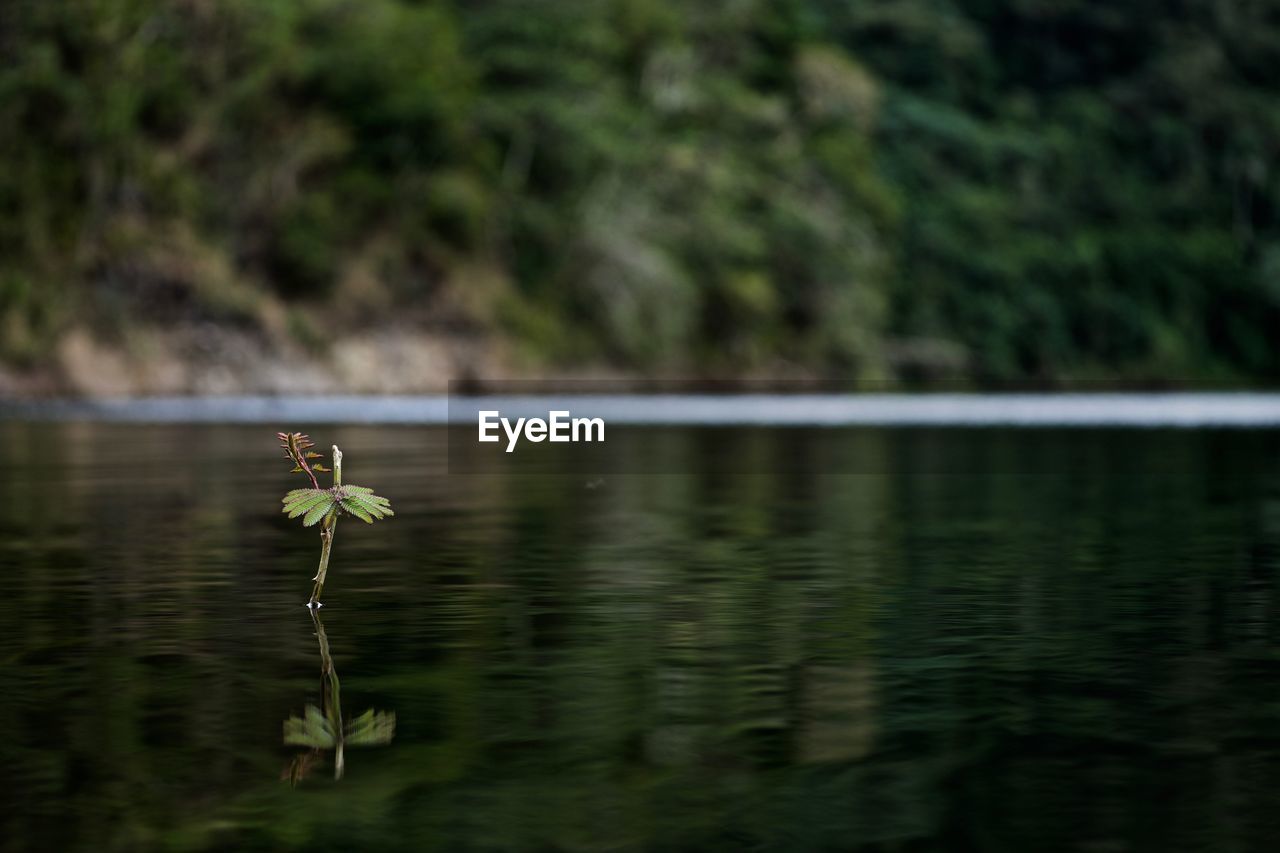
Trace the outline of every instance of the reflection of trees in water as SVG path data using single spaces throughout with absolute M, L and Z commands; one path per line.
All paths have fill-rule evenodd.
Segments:
M 341 708 L 341 691 L 339 678 L 331 658 L 328 639 L 317 608 L 309 608 L 318 641 L 321 660 L 321 684 L 322 702 L 320 707 L 308 703 L 302 717 L 292 716 L 284 721 L 283 740 L 285 745 L 306 747 L 310 751 L 296 754 L 283 775 L 295 786 L 309 773 L 322 753 L 332 751 L 334 755 L 334 779 L 342 779 L 345 767 L 345 747 L 385 745 L 391 742 L 395 733 L 395 713 L 369 709 L 353 719 L 344 719 Z
M 377 553 L 380 583 L 346 627 L 358 642 L 361 683 L 401 713 L 395 749 L 368 756 L 341 786 L 309 784 L 303 797 L 271 779 L 280 766 L 279 712 L 295 702 L 311 640 L 298 631 L 279 649 L 277 607 L 293 604 L 307 554 L 281 572 L 277 606 L 262 567 L 294 549 L 234 501 L 242 487 L 218 473 L 244 449 L 216 432 L 203 444 L 217 463 L 207 479 L 169 471 L 163 441 L 129 456 L 90 434 L 66 489 L 45 484 L 48 466 L 0 476 L 1 561 L 13 579 L 0 668 L 0 760 L 17 773 L 12 796 L 23 811 L 10 837 L 42 839 L 41 849 L 70 849 L 100 839 L 133 850 L 166 833 L 174 849 L 302 846 L 404 849 L 743 849 L 1062 849 L 1081 837 L 1099 849 L 1151 846 L 1164 850 L 1253 849 L 1275 829 L 1270 792 L 1280 785 L 1280 743 L 1273 734 L 1280 632 L 1280 510 L 1260 477 L 1224 478 L 1212 458 L 1177 464 L 1168 480 L 1113 475 L 1113 459 L 1084 460 L 1079 477 L 822 477 L 809 470 L 757 476 L 610 478 L 601 489 L 568 488 L 555 479 L 465 484 L 466 496 L 431 492 L 428 508 Z M 333 739 L 306 744 L 301 755 L 330 758 L 343 718 L 321 625 L 322 684 L 314 725 Z M 138 470 L 137 507 L 116 498 L 115 467 Z M 69 450 L 34 439 L 20 451 L 36 458 Z M 1175 811 L 1149 792 L 1178 795 Z M 261 507 L 278 500 L 267 480 Z

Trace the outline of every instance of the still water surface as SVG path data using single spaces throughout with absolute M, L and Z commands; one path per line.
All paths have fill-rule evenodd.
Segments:
M 660 464 L 656 475 L 447 476 L 443 427 L 314 428 L 317 443 L 344 447 L 346 479 L 391 497 L 397 516 L 372 528 L 347 519 L 339 527 L 320 623 L 303 608 L 319 549 L 318 536 L 278 513 L 280 495 L 296 486 L 267 426 L 0 423 L 0 774 L 0 845 L 9 850 L 486 850 L 1273 851 L 1280 819 L 1280 431 L 1151 430 L 1148 443 L 1100 431 L 1056 433 L 1036 445 L 1071 464 L 950 470 L 908 464 L 920 435 L 886 427 L 829 431 L 813 450 L 787 469 Z M 303 726 L 308 706 L 349 726 L 342 779 L 335 781 L 334 750 L 283 744 L 286 720 Z M 831 474 L 823 455 L 843 437 L 882 443 L 888 463 L 876 472 Z M 659 448 L 696 460 L 697 428 L 665 426 Z M 1017 430 L 966 431 L 963 452 L 1007 447 Z M 928 435 L 929 452 L 945 457 L 952 441 L 946 431 Z

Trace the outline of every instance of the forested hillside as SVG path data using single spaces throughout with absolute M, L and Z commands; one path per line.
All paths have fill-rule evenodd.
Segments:
M 0 13 L 0 360 L 12 373 L 48 371 L 71 336 L 137 360 L 194 358 L 231 340 L 321 361 L 343 336 L 394 330 L 503 354 L 498 363 L 544 373 L 588 367 L 673 374 L 923 377 L 1272 381 L 1280 368 L 1280 2 L 1212 0 L 1093 2 L 1086 0 L 472 0 L 452 3 L 399 0 L 13 0 Z

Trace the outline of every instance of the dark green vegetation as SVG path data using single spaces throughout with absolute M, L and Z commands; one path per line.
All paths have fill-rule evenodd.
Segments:
M 1 846 L 12 851 L 287 850 L 316 851 L 961 851 L 1015 853 L 1096 850 L 1271 853 L 1280 827 L 1280 469 L 1274 432 L 831 431 L 847 444 L 878 445 L 883 474 L 830 477 L 827 451 L 786 430 L 742 434 L 739 470 L 764 470 L 784 452 L 803 462 L 782 474 L 713 473 L 704 432 L 678 429 L 610 435 L 621 453 L 642 450 L 679 475 L 613 476 L 591 489 L 578 477 L 442 477 L 441 430 L 333 428 L 331 434 L 369 479 L 399 497 L 397 524 L 342 542 L 342 597 L 323 611 L 325 637 L 298 604 L 298 576 L 315 565 L 293 522 L 269 511 L 280 481 L 262 427 L 144 427 L 0 423 L 0 555 L 6 595 L 0 628 Z M 333 783 L 333 751 L 310 765 L 281 743 L 282 722 L 309 704 L 337 717 L 336 672 L 355 740 L 396 738 L 384 747 L 347 751 L 345 780 Z M 954 440 L 984 465 L 939 477 L 918 461 L 955 456 Z
M 531 363 L 723 372 L 797 370 L 853 376 L 1280 378 L 1280 45 L 1280 13 L 1275 3 L 938 0 L 537 0 L 477 0 L 461 3 L 396 0 L 124 0 L 90 3 L 13 0 L 0 18 L 0 359 L 35 365 L 74 321 L 123 342 L 138 325 L 211 324 L 323 351 L 337 309 L 345 328 L 383 328 L 391 320 L 417 329 L 502 343 Z

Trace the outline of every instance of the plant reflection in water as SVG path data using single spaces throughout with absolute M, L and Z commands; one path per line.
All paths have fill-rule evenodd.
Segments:
M 325 751 L 334 751 L 334 779 L 342 779 L 345 767 L 344 750 L 346 746 L 375 746 L 389 744 L 395 735 L 395 713 L 369 709 L 355 718 L 344 721 L 341 709 L 340 683 L 330 653 L 327 635 L 317 609 L 310 612 L 320 649 L 322 708 L 307 704 L 302 717 L 291 716 L 283 723 L 283 741 L 286 746 L 306 747 L 307 751 L 295 755 L 281 776 L 295 786 L 319 763 Z

